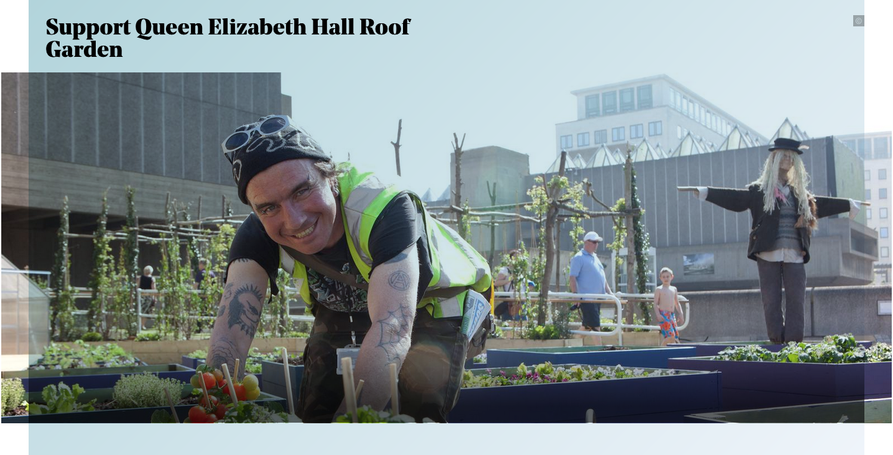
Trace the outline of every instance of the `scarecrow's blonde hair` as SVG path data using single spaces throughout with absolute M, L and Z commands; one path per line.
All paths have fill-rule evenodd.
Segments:
M 810 207 L 810 200 L 812 196 L 807 189 L 810 179 L 803 162 L 798 153 L 791 150 L 778 149 L 771 152 L 764 164 L 759 178 L 750 184 L 760 188 L 763 192 L 763 211 L 769 215 L 775 210 L 775 193 L 779 186 L 779 166 L 782 159 L 786 156 L 790 156 L 793 164 L 787 175 L 787 182 L 793 194 L 798 199 L 798 208 L 797 212 L 800 217 L 798 225 L 809 226 L 814 230 L 815 222 L 815 217 Z

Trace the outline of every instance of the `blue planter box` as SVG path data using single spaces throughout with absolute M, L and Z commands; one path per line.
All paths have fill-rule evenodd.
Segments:
M 185 356 L 181 356 L 181 364 L 189 368 L 196 369 L 200 365 L 205 364 L 205 359 L 198 359 L 192 358 Z
M 624 347 L 624 349 L 608 350 L 604 347 L 586 346 L 588 347 L 563 347 L 503 350 L 495 349 L 487 351 L 487 368 L 494 368 L 515 367 L 523 363 L 529 366 L 549 361 L 554 365 L 563 364 L 605 365 L 612 366 L 621 365 L 630 367 L 653 368 L 667 368 L 669 358 L 678 357 L 694 356 L 696 351 L 694 347 Z
M 767 342 L 737 342 L 709 343 L 685 343 L 677 344 L 674 346 L 695 347 L 695 352 L 694 356 L 700 357 L 707 356 L 714 356 L 724 349 L 731 347 L 753 345 L 757 345 L 772 352 L 777 352 L 787 345 L 783 344 L 770 344 Z M 871 346 L 872 342 L 868 341 L 859 341 L 858 344 L 867 348 Z
M 649 423 L 682 422 L 687 414 L 717 411 L 721 409 L 721 375 L 717 372 L 692 372 L 688 374 L 669 376 L 596 380 L 592 381 L 461 389 L 457 403 L 449 415 L 450 423 L 584 423 L 587 409 L 594 409 L 596 422 Z M 485 373 L 489 370 L 471 370 L 475 374 Z M 512 374 L 515 369 L 505 369 L 506 373 Z
M 273 395 L 287 398 L 287 393 L 283 368 L 283 364 L 264 360 L 262 363 L 262 374 L 257 375 L 262 384 L 262 388 L 265 392 Z M 300 388 L 303 376 L 304 369 L 304 365 L 289 365 L 289 375 L 295 409 L 299 409 L 300 397 Z
M 891 398 L 872 400 L 840 402 L 749 410 L 697 414 L 686 416 L 686 421 L 698 423 L 706 422 L 713 423 L 887 423 L 891 423 Z
M 188 383 L 196 370 L 176 364 L 129 367 L 49 370 L 28 370 L 2 373 L 3 378 L 20 377 L 26 392 L 40 392 L 48 385 L 63 382 L 70 386 L 74 384 L 78 384 L 85 389 L 93 389 L 112 388 L 122 375 L 141 374 L 145 372 L 150 372 L 162 378 L 173 378 Z
M 170 406 L 163 407 L 116 409 L 24 416 L 2 417 L 2 424 L 11 423 L 150 423 L 152 413 L 158 410 L 164 410 L 170 413 Z M 112 388 L 87 390 L 78 397 L 79 402 L 85 403 L 95 398 L 99 401 L 111 400 L 113 392 Z M 287 413 L 286 400 L 282 398 L 264 393 L 259 396 L 255 403 L 278 403 Z M 175 407 L 181 422 L 188 417 L 188 411 L 194 405 L 180 405 Z M 30 402 L 43 402 L 39 392 L 30 392 L 26 398 Z M 187 384 L 181 394 L 181 398 L 189 395 L 193 388 Z
M 756 362 L 711 360 L 707 358 L 675 358 L 669 360 L 669 368 L 722 372 L 723 399 L 724 411 L 801 405 L 891 397 L 891 362 L 839 364 Z

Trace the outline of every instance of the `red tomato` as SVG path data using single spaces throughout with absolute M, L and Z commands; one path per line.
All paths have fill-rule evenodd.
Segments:
M 192 423 L 203 423 L 207 422 L 208 415 L 204 409 L 200 406 L 194 406 L 188 411 L 189 418 Z
M 217 416 L 213 413 L 207 415 L 207 419 L 205 423 L 216 423 L 218 420 Z
M 225 416 L 227 409 L 226 405 L 225 405 L 221 403 L 216 406 L 214 413 L 218 419 L 219 420 L 223 420 Z
M 216 386 L 216 381 L 215 376 L 211 373 L 203 373 L 202 375 L 203 381 L 204 379 L 205 386 L 207 389 L 211 389 Z
M 243 384 L 236 383 L 234 386 L 235 393 L 238 400 L 241 401 L 245 401 L 247 398 L 247 392 Z
M 216 407 L 219 402 L 218 398 L 216 396 L 210 395 L 209 395 L 211 403 L 210 407 L 207 401 L 203 395 L 200 402 L 200 406 L 207 408 L 212 407 Z

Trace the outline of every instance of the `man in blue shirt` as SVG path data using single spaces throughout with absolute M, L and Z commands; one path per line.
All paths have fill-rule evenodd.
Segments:
M 572 293 L 587 294 L 612 294 L 606 279 L 603 265 L 599 261 L 595 253 L 599 244 L 603 239 L 593 230 L 584 235 L 584 247 L 571 259 L 570 276 L 570 288 Z M 600 314 L 599 310 L 600 304 L 594 303 L 579 303 L 582 314 L 582 322 L 583 330 L 595 331 L 600 325 Z

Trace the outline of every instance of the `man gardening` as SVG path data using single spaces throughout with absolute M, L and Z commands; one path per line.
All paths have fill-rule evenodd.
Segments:
M 268 281 L 273 295 L 278 292 L 275 280 L 280 266 L 294 277 L 294 283 L 315 319 L 304 353 L 304 369 L 298 414 L 305 422 L 328 422 L 345 411 L 343 381 L 337 369 L 342 357 L 355 357 L 354 381 L 365 381 L 357 403 L 382 411 L 391 399 L 388 365 L 396 362 L 399 373 L 399 410 L 421 421 L 425 417 L 444 423 L 457 398 L 469 343 L 482 343 L 483 326 L 471 342 L 460 330 L 467 296 L 474 291 L 490 296 L 491 276 L 486 260 L 452 230 L 430 217 L 416 195 L 383 184 L 369 173 L 361 173 L 347 163 L 337 167 L 317 143 L 287 116 L 269 116 L 236 129 L 222 144 L 226 156 L 231 161 L 240 199 L 253 210 L 239 229 L 231 247 L 225 287 L 210 342 L 208 364 L 216 368 L 246 357 L 261 316 Z

